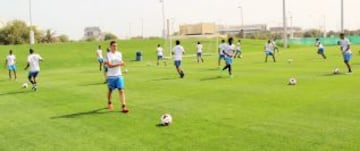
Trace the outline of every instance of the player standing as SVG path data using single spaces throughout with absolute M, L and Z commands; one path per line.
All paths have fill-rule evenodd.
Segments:
M 218 66 L 220 70 L 221 68 L 221 60 L 225 59 L 225 55 L 223 53 L 224 48 L 226 45 L 224 38 L 222 41 L 221 39 L 221 44 L 219 45 L 218 52 L 219 56 L 218 61 Z
M 159 66 L 159 63 L 161 59 L 166 67 L 166 65 L 167 65 L 164 59 L 163 50 L 163 49 L 159 43 L 157 46 L 157 52 L 156 50 L 157 56 L 157 66 Z
M 122 110 L 120 110 L 124 113 L 128 113 L 128 109 L 126 107 L 125 93 L 124 88 L 125 88 L 124 77 L 122 76 L 121 67 L 125 65 L 122 59 L 122 54 L 117 49 L 117 45 L 116 41 L 111 41 L 110 44 L 110 51 L 107 55 L 105 64 L 108 66 L 107 78 L 108 88 L 108 93 L 107 97 L 108 101 L 108 107 L 111 111 L 113 108 L 113 106 L 111 101 L 112 97 L 112 91 L 116 89 L 118 89 L 120 99 L 122 106 Z
M 241 42 L 239 39 L 236 45 L 237 49 L 236 47 L 236 52 L 234 56 L 235 59 L 237 56 L 237 58 L 241 58 L 242 57 L 241 46 Z
M 204 62 L 203 57 L 202 59 L 203 49 L 203 45 L 199 42 L 198 41 L 196 46 L 197 50 L 197 63 L 201 62 L 200 61 L 201 58 L 202 64 Z
M 16 59 L 15 55 L 14 55 L 12 50 L 9 50 L 9 56 L 8 54 L 5 61 L 5 65 L 7 65 L 9 73 L 9 77 L 10 81 L 12 79 L 12 75 L 11 72 L 13 72 L 15 81 L 17 79 L 16 68 Z
M 273 51 L 271 49 L 271 42 L 269 39 L 265 46 L 265 56 L 266 54 L 265 62 L 267 62 L 268 56 L 272 56 L 274 62 L 276 62 L 275 55 Z
M 96 54 L 98 62 L 99 62 L 99 68 L 101 72 L 103 64 L 104 61 L 102 53 L 101 45 L 99 45 L 97 51 L 96 49 Z
M 180 45 L 180 41 L 178 40 L 176 40 L 176 46 L 174 47 L 172 52 L 174 56 L 174 64 L 176 68 L 178 73 L 180 76 L 180 78 L 184 78 L 185 75 L 181 67 L 182 58 L 185 53 L 185 52 L 184 48 Z

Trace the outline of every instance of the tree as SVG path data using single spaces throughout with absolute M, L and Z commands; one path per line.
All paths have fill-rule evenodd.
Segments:
M 107 32 L 109 33 L 105 33 L 105 38 L 104 39 L 105 41 L 110 40 L 117 40 L 117 36 L 114 34 Z
M 56 41 L 55 32 L 50 30 L 51 29 L 47 29 L 44 36 L 42 37 L 41 42 L 46 43 L 52 43 Z
M 30 39 L 29 41 L 30 30 L 31 28 L 34 32 L 36 42 L 37 41 L 39 41 L 42 34 L 35 26 L 31 27 L 26 25 L 26 23 L 22 21 L 17 20 L 13 20 L 15 21 L 8 22 L 6 26 L 1 29 L 0 30 L 0 44 L 6 44 L 4 45 L 15 44 L 20 44 L 29 43 Z
M 58 36 L 57 38 L 59 42 L 69 42 L 69 39 L 67 35 L 61 34 L 63 35 Z

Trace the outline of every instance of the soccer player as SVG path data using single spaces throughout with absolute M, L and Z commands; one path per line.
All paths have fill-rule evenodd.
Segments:
M 172 53 L 174 56 L 174 64 L 176 68 L 178 73 L 180 76 L 180 78 L 184 78 L 185 75 L 181 67 L 181 64 L 182 58 L 185 53 L 185 52 L 184 48 L 180 45 L 180 41 L 178 40 L 176 40 L 176 45 L 173 49 Z
M 348 69 L 348 73 L 352 73 L 352 71 L 351 67 L 349 63 L 351 59 L 352 55 L 352 52 L 350 48 L 350 41 L 346 38 L 345 37 L 344 33 L 341 33 L 340 36 L 340 40 L 341 38 L 340 43 L 341 47 L 340 48 L 344 59 L 344 63 L 345 63 Z
M 221 39 L 221 44 L 219 45 L 218 52 L 219 56 L 218 61 L 218 66 L 220 70 L 221 67 L 221 60 L 225 59 L 225 55 L 223 53 L 224 47 L 226 46 L 224 38 L 222 41 Z
M 37 89 L 37 77 L 40 71 L 40 62 L 44 60 L 43 59 L 40 55 L 35 53 L 33 49 L 30 49 L 29 51 L 30 55 L 29 53 L 27 60 L 27 64 L 25 68 L 26 71 L 30 66 L 29 74 L 28 75 L 28 79 L 32 85 L 32 88 L 35 92 Z
M 242 54 L 241 49 L 241 42 L 242 41 L 238 40 L 237 44 L 236 47 L 237 45 L 235 56 L 234 54 L 234 58 L 238 57 L 236 58 L 241 58 L 242 57 L 241 54 Z
M 317 53 L 323 57 L 325 60 L 326 58 L 324 50 L 325 52 L 325 50 L 323 45 L 319 39 L 317 37 L 315 44 L 316 47 L 317 45 L 318 49 Z
M 232 77 L 232 59 L 234 55 L 235 50 L 234 47 L 233 43 L 233 39 L 231 36 L 228 40 L 228 44 L 225 44 L 223 48 L 223 53 L 225 56 L 225 61 L 226 65 L 225 66 L 222 70 L 223 71 L 227 69 L 228 69 L 229 76 Z
M 157 66 L 159 66 L 159 63 L 161 59 L 166 67 L 166 65 L 167 65 L 164 59 L 163 53 L 163 49 L 159 43 L 157 46 L 157 52 L 156 50 L 157 56 Z
M 107 78 L 108 66 L 104 63 L 106 62 L 106 58 L 104 58 L 103 66 L 104 70 L 104 74 L 105 80 L 104 84 L 108 83 L 107 82 Z M 109 48 L 106 49 L 107 53 L 106 51 L 106 56 L 109 54 L 110 50 Z
M 272 56 L 274 62 L 276 62 L 275 55 L 273 51 L 271 49 L 271 42 L 269 39 L 265 46 L 265 56 L 266 54 L 265 62 L 267 62 L 268 56 Z
M 112 91 L 116 89 L 118 89 L 120 99 L 122 104 L 122 108 L 121 112 L 126 113 L 128 112 L 128 108 L 127 110 L 126 105 L 124 86 L 124 77 L 122 76 L 121 67 L 125 65 L 122 59 L 122 54 L 117 49 L 117 45 L 116 41 L 111 41 L 110 44 L 110 51 L 107 55 L 105 64 L 108 66 L 107 78 L 108 88 L 108 93 L 107 97 L 108 101 L 108 109 L 112 110 L 113 106 L 111 101 L 112 95 Z
M 7 65 L 9 72 L 9 77 L 10 81 L 12 79 L 12 75 L 11 72 L 13 72 L 15 81 L 17 79 L 16 68 L 16 59 L 15 55 L 14 55 L 12 50 L 9 50 L 9 56 L 8 54 L 5 61 L 5 65 Z
M 198 41 L 196 46 L 197 50 L 197 61 L 199 64 L 201 58 L 202 64 L 204 61 L 202 57 L 203 45 L 199 42 Z
M 99 45 L 97 51 L 96 49 L 96 54 L 98 62 L 99 62 L 99 66 L 100 72 L 102 70 L 102 66 L 104 61 L 102 53 L 101 45 Z

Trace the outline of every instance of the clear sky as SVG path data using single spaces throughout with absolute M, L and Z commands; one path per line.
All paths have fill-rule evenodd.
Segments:
M 141 35 L 143 26 L 144 36 L 160 36 L 162 27 L 161 3 L 157 0 L 32 0 L 32 8 L 33 24 L 43 29 L 52 29 L 58 34 L 66 34 L 72 39 L 78 39 L 82 38 L 84 28 L 90 26 L 98 26 L 104 31 L 115 33 L 119 37 L 123 37 Z M 172 28 L 177 29 L 177 25 L 187 23 L 210 22 L 215 22 L 221 24 L 241 24 L 241 15 L 239 6 L 243 6 L 244 20 L 245 24 L 260 24 L 264 23 L 270 26 L 282 26 L 282 0 L 165 0 L 165 6 L 166 18 L 171 18 L 173 22 Z M 322 28 L 325 26 L 327 30 L 340 30 L 340 0 L 286 0 L 287 4 L 287 11 L 292 18 L 292 24 L 306 29 L 311 28 Z M 0 0 L 1 4 L 0 13 L 0 24 L 6 21 L 17 19 L 23 20 L 29 23 L 29 0 Z M 345 0 L 345 29 L 360 29 L 360 16 L 359 12 L 360 0 Z

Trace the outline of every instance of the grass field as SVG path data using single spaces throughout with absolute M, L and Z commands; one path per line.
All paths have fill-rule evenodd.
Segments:
M 182 65 L 187 76 L 183 79 L 179 79 L 172 62 L 168 61 L 168 66 L 155 66 L 155 48 L 159 40 L 118 41 L 119 48 L 123 51 L 129 72 L 125 74 L 127 104 L 130 111 L 127 115 L 119 112 L 121 108 L 118 96 L 114 95 L 114 111 L 105 110 L 107 89 L 102 72 L 99 72 L 95 56 L 96 43 L 43 44 L 34 46 L 44 59 L 39 77 L 39 88 L 37 92 L 21 88 L 22 83 L 26 82 L 27 73 L 24 69 L 28 46 L 0 46 L 1 55 L 5 58 L 9 48 L 13 49 L 17 57 L 17 65 L 19 77 L 17 81 L 8 81 L 6 68 L 0 71 L 0 151 L 64 151 L 75 150 L 98 151 L 102 150 L 157 151 L 177 150 L 181 151 L 200 150 L 232 151 L 245 150 L 322 150 L 360 150 L 360 109 L 360 98 L 358 86 L 360 85 L 360 61 L 357 52 L 360 46 L 353 46 L 354 52 L 352 62 L 354 73 L 350 75 L 344 74 L 346 70 L 337 46 L 325 47 L 328 59 L 324 60 L 316 54 L 316 47 L 293 46 L 289 49 L 281 49 L 277 64 L 272 62 L 264 63 L 263 41 L 243 40 L 244 58 L 234 60 L 234 77 L 230 79 L 225 71 L 220 78 L 214 40 L 202 40 L 205 47 L 205 52 L 213 54 L 205 57 L 205 63 L 197 64 L 194 57 L 186 57 Z M 167 127 L 157 127 L 162 113 L 171 113 L 175 122 Z M 187 54 L 195 54 L 195 39 L 183 41 Z M 136 50 L 143 50 L 144 62 L 134 62 Z M 287 86 L 289 77 L 296 77 L 298 84 L 294 86 Z M 342 73 L 338 75 L 331 74 L 335 67 L 339 67 Z M 104 49 L 109 42 L 103 42 Z M 293 63 L 288 63 L 287 59 L 292 59 Z

